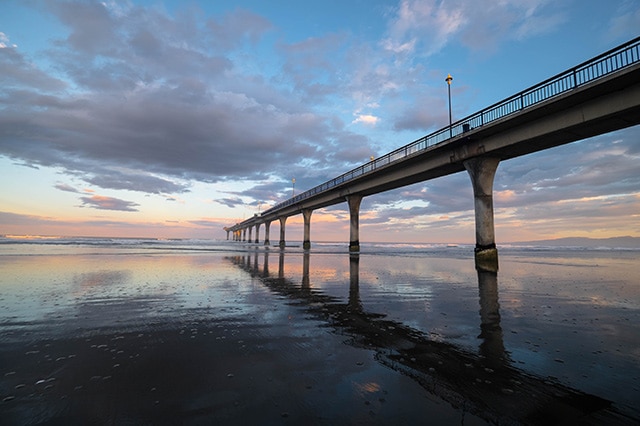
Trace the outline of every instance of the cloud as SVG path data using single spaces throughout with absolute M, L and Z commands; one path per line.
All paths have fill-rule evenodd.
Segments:
M 144 173 L 127 171 L 118 171 L 111 168 L 102 168 L 97 167 L 91 175 L 85 176 L 82 179 L 91 184 L 102 188 L 115 189 L 123 189 L 157 194 L 168 193 L 180 193 L 189 192 L 189 184 L 154 176 L 148 173 Z
M 57 2 L 46 6 L 69 30 L 68 38 L 56 41 L 46 53 L 61 79 L 50 77 L 15 49 L 3 49 L 4 61 L 0 62 L 11 73 L 3 73 L 14 83 L 0 89 L 0 106 L 4 108 L 0 121 L 0 154 L 33 165 L 56 167 L 93 185 L 107 189 L 124 189 L 150 193 L 174 194 L 189 191 L 189 179 L 210 183 L 229 180 L 261 180 L 269 177 L 263 166 L 269 164 L 269 174 L 288 174 L 292 166 L 303 170 L 312 161 L 314 170 L 346 169 L 349 159 L 338 156 L 352 152 L 338 148 L 343 141 L 356 138 L 360 146 L 368 143 L 367 139 L 344 130 L 337 116 L 311 111 L 305 99 L 313 90 L 292 92 L 286 87 L 266 81 L 261 74 L 247 74 L 248 61 L 236 60 L 245 42 L 256 43 L 273 27 L 267 20 L 247 11 L 235 11 L 215 20 L 204 21 L 196 15 L 185 14 L 173 17 L 156 10 L 134 6 L 111 9 L 109 4 Z M 315 64 L 305 64 L 305 70 L 327 66 L 338 41 L 331 38 L 317 42 L 326 45 L 326 59 Z M 303 52 L 306 61 L 318 54 L 310 50 L 316 43 L 310 42 L 306 45 L 291 45 L 283 50 Z M 74 89 L 64 92 L 52 91 L 66 86 L 65 81 Z
M 246 204 L 242 199 L 237 197 L 232 197 L 234 198 L 223 198 L 215 199 L 214 202 L 232 208 L 234 208 L 238 206 L 242 206 Z
M 231 180 L 263 180 L 275 175 L 288 176 L 294 168 L 299 178 L 314 172 L 322 181 L 375 153 L 369 138 L 349 132 L 334 111 L 323 112 L 317 103 L 337 94 L 357 100 L 356 110 L 379 102 L 382 96 L 393 95 L 421 74 L 420 66 L 403 70 L 403 64 L 390 65 L 387 56 L 376 53 L 375 46 L 337 33 L 277 46 L 283 68 L 271 70 L 275 78 L 269 82 L 263 69 L 242 54 L 248 43 L 256 46 L 275 26 L 262 16 L 239 9 L 218 17 L 203 19 L 195 8 L 172 17 L 159 9 L 103 3 L 48 2 L 46 9 L 69 29 L 66 38 L 57 40 L 45 54 L 57 71 L 56 78 L 39 68 L 15 48 L 3 61 L 15 83 L 4 91 L 2 100 L 6 113 L 0 117 L 0 153 L 36 165 L 58 167 L 100 188 L 171 194 L 188 191 L 190 179 L 208 182 Z M 430 15 L 445 35 L 456 31 L 460 24 L 455 12 L 444 10 L 441 4 L 403 2 L 396 20 L 391 25 L 390 33 L 401 38 L 421 27 L 421 19 Z M 395 120 L 395 130 L 418 129 L 439 121 L 440 117 L 410 114 L 416 110 L 405 104 L 406 113 Z M 360 114 L 353 122 L 369 125 L 380 125 L 380 115 Z M 65 87 L 75 88 L 63 93 L 55 90 Z M 267 176 L 263 164 L 270 164 Z
M 6 37 L 6 34 L 2 32 L 0 32 L 0 49 L 7 48 L 15 48 L 18 46 L 14 44 L 11 44 L 9 39 L 7 35 Z
M 549 0 L 508 0 L 497 2 L 479 2 L 460 0 L 445 1 L 441 0 L 402 0 L 389 26 L 388 35 L 382 42 L 382 47 L 397 54 L 410 55 L 416 54 L 427 56 L 438 52 L 453 41 L 460 41 L 468 47 L 475 49 L 493 50 L 496 45 L 507 40 L 522 39 L 549 32 L 561 25 L 566 19 L 559 7 Z
M 79 191 L 75 188 L 67 184 L 61 183 L 57 183 L 54 187 L 62 191 L 75 193 L 79 193 L 81 191 Z
M 0 40 L 0 80 L 2 83 L 2 90 L 0 94 L 5 91 L 10 92 L 16 88 L 26 88 L 28 92 L 35 93 L 39 91 L 49 92 L 62 90 L 66 87 L 65 83 L 57 78 L 51 76 L 34 64 L 20 52 L 15 44 L 9 45 L 7 36 L 2 33 L 3 37 Z
M 135 207 L 140 206 L 137 203 L 123 200 L 111 197 L 95 195 L 90 197 L 80 197 L 80 200 L 83 202 L 82 207 L 87 206 L 97 209 L 104 210 L 111 210 L 133 212 L 138 211 Z
M 609 34 L 612 39 L 617 39 L 625 36 L 628 34 L 632 34 L 637 33 L 637 30 L 640 26 L 640 10 L 634 2 L 621 2 L 616 11 L 616 15 L 612 17 L 609 23 Z
M 161 237 L 202 238 L 203 232 L 210 232 L 215 229 L 219 230 L 230 224 L 228 219 L 205 218 L 191 222 L 165 221 L 160 222 L 115 220 L 102 219 L 96 220 L 65 220 L 57 218 L 0 211 L 0 224 L 6 234 L 33 235 L 71 235 L 80 236 L 123 235 L 154 238 Z M 168 228 L 167 223 L 172 223 Z
M 229 225 L 228 220 L 222 222 L 219 220 L 202 219 L 198 220 L 192 220 L 188 222 L 198 226 L 207 228 L 216 229 L 216 230 Z
M 419 47 L 427 46 L 430 53 L 435 53 L 445 45 L 451 35 L 456 33 L 466 22 L 468 18 L 462 5 L 455 2 L 448 2 L 432 0 L 423 1 L 413 0 L 402 0 L 397 10 L 397 15 L 391 23 L 389 31 L 389 37 L 383 41 L 383 47 L 396 53 L 413 54 Z M 421 40 L 420 44 L 416 40 Z
M 434 99 L 431 105 L 440 105 L 440 108 L 435 108 L 428 110 L 420 107 L 420 104 L 416 105 L 412 105 L 396 118 L 394 124 L 394 129 L 399 131 L 408 130 L 419 130 L 423 131 L 430 128 L 436 128 L 447 120 L 446 107 L 443 101 Z
M 228 49 L 236 47 L 245 40 L 249 40 L 253 44 L 258 43 L 264 35 L 273 29 L 273 24 L 263 17 L 247 10 L 241 9 L 236 9 L 217 20 L 212 18 L 207 21 L 207 27 L 211 33 L 212 39 L 217 46 L 224 49 Z
M 6 227 L 17 226 L 24 226 L 29 227 L 35 224 L 45 224 L 52 223 L 53 219 L 35 215 L 18 214 L 12 212 L 0 211 L 0 224 Z
M 378 122 L 380 118 L 372 115 L 364 114 L 359 114 L 355 117 L 357 118 L 351 122 L 355 124 L 360 123 L 371 126 L 375 126 Z

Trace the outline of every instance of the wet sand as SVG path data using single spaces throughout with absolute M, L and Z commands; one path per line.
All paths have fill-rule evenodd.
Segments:
M 634 404 L 640 399 L 640 294 L 636 253 L 618 255 L 522 253 L 502 254 L 499 276 L 477 274 L 465 253 L 364 253 L 359 256 L 319 251 L 306 254 L 294 248 L 282 252 L 259 247 L 235 248 L 231 251 L 187 253 L 163 252 L 38 254 L 29 256 L 2 256 L 0 286 L 0 423 L 5 424 L 506 424 L 632 424 L 640 418 Z

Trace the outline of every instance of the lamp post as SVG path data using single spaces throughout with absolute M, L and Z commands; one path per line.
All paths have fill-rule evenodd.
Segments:
M 447 77 L 445 80 L 447 82 L 448 86 L 448 90 L 449 110 L 449 120 L 450 134 L 450 138 L 452 138 L 452 120 L 451 99 L 451 83 L 453 79 L 451 75 L 449 73 Z
M 294 177 L 292 180 L 292 197 L 295 196 L 295 181 L 296 181 Z

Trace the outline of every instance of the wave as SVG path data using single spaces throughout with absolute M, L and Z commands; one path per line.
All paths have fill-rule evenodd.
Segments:
M 45 254 L 51 251 L 69 251 L 75 254 L 89 248 L 127 253 L 136 250 L 152 252 L 225 251 L 241 251 L 249 249 L 264 249 L 264 244 L 242 243 L 228 240 L 208 239 L 105 237 L 30 235 L 8 235 L 0 235 L 0 254 Z M 466 256 L 474 250 L 474 244 L 460 243 L 408 243 L 362 242 L 360 254 L 403 256 L 441 255 Z M 575 245 L 565 245 L 565 246 L 529 243 L 525 244 L 498 244 L 498 251 L 503 254 L 525 253 L 543 255 L 547 253 L 562 251 L 575 253 L 638 252 L 639 248 Z M 348 251 L 348 243 L 343 241 L 335 242 L 312 242 L 311 252 L 316 254 L 329 253 L 340 253 Z M 304 252 L 301 242 L 292 241 L 287 244 L 286 251 L 291 252 Z M 269 248 L 278 248 L 274 245 Z

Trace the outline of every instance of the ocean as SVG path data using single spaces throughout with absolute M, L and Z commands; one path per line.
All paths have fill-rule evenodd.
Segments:
M 475 271 L 472 245 L 362 243 L 359 255 L 350 254 L 346 243 L 315 243 L 308 252 L 295 242 L 283 249 L 233 241 L 114 238 L 60 238 L 0 236 L 0 424 L 263 424 L 637 424 L 640 420 L 640 249 L 499 245 L 500 271 L 496 274 Z

